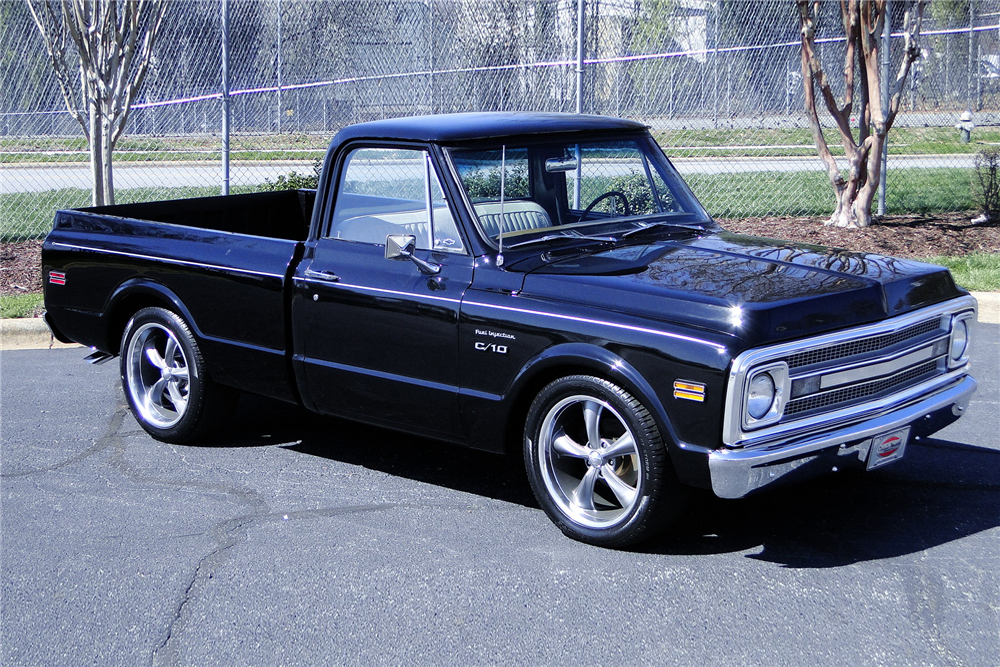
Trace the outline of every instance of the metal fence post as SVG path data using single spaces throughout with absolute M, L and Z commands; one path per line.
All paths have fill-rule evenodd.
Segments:
M 718 68 L 719 50 L 719 15 L 720 11 L 719 0 L 715 0 L 714 7 L 714 30 L 713 39 L 714 43 L 713 56 L 713 83 L 712 87 L 713 93 L 713 127 L 718 129 L 719 111 L 719 72 Z
M 223 172 L 222 195 L 228 195 L 230 191 L 230 106 L 229 83 L 229 0 L 221 0 L 222 6 L 222 98 L 223 105 L 222 132 L 222 162 Z
M 577 64 L 576 73 L 577 77 L 576 104 L 576 113 L 580 114 L 583 113 L 583 94 L 584 72 L 584 46 L 585 42 L 584 27 L 585 0 L 577 0 Z
M 283 110 L 282 98 L 282 23 L 281 0 L 277 0 L 277 52 L 276 56 L 277 82 L 277 118 L 276 123 L 277 133 L 280 134 L 282 130 L 281 126 Z

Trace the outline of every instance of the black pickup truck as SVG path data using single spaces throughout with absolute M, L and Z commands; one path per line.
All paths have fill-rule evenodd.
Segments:
M 873 469 L 900 459 L 909 443 L 958 419 L 976 387 L 967 362 L 977 303 L 942 268 L 901 259 L 736 235 L 722 230 L 707 214 L 642 124 L 586 115 L 485 113 L 383 120 L 346 127 L 332 140 L 317 189 L 59 211 L 42 251 L 47 320 L 56 338 L 93 347 L 92 362 L 118 356 L 124 393 L 139 424 L 155 438 L 177 444 L 206 437 L 230 415 L 240 391 L 262 394 L 329 414 L 493 451 L 523 453 L 530 483 L 543 510 L 570 537 L 606 546 L 623 546 L 651 536 L 682 510 L 689 486 L 734 499 L 767 485 L 850 468 Z

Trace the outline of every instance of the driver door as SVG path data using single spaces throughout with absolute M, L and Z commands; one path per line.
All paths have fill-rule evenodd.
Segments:
M 459 408 L 458 322 L 462 298 L 472 279 L 473 263 L 456 225 L 429 152 L 421 149 L 376 146 L 353 149 L 345 159 L 337 187 L 336 202 L 325 233 L 307 253 L 296 273 L 292 308 L 296 358 L 312 404 L 318 411 L 445 437 L 462 436 Z M 387 235 L 413 236 L 413 254 L 424 266 L 406 256 L 386 259 Z

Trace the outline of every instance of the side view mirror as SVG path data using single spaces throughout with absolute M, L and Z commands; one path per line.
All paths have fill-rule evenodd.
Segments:
M 433 264 L 414 256 L 413 252 L 415 248 L 415 235 L 395 235 L 391 234 L 386 237 L 385 252 L 385 258 L 391 260 L 403 260 L 408 259 L 414 263 L 419 268 L 422 273 L 429 275 L 434 275 L 440 272 L 441 266 Z

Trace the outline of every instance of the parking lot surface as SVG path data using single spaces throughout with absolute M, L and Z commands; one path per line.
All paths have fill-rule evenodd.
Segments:
M 973 360 L 980 387 L 966 416 L 930 441 L 911 444 L 904 460 L 873 473 L 836 477 L 729 502 L 698 493 L 681 523 L 664 536 L 629 553 L 605 550 L 566 540 L 536 506 L 517 462 L 384 430 L 312 415 L 295 407 L 246 396 L 224 437 L 202 446 L 171 446 L 149 439 L 124 407 L 115 363 L 87 366 L 81 349 L 8 351 L 0 355 L 2 390 L 0 663 L 6 665 L 316 665 L 321 664 L 604 665 L 995 665 L 1000 651 L 1000 325 L 980 324 Z

